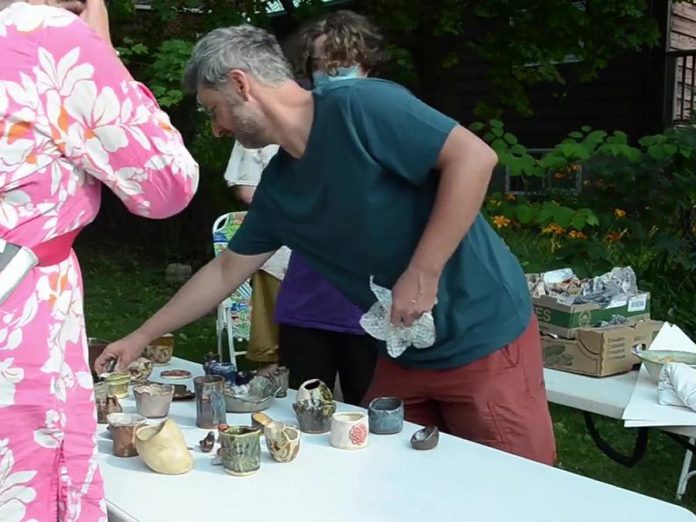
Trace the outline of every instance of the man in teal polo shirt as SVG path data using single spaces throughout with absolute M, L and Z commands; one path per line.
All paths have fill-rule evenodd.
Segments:
M 241 26 L 214 30 L 198 43 L 186 70 L 185 85 L 210 112 L 215 135 L 233 135 L 248 149 L 278 143 L 282 148 L 266 168 L 247 217 L 226 251 L 199 271 L 168 304 L 132 334 L 108 347 L 97 365 L 117 356 L 121 367 L 136 357 L 148 342 L 202 316 L 231 292 L 283 244 L 298 252 L 353 302 L 367 311 L 375 300 L 368 284 L 372 275 L 378 285 L 393 289 L 392 324 L 408 326 L 426 311 L 432 311 L 436 328 L 436 343 L 428 349 L 408 349 L 395 360 L 383 351 L 367 398 L 392 394 L 404 399 L 408 421 L 435 426 L 456 435 L 548 464 L 555 460 L 555 446 L 544 386 L 539 335 L 524 276 L 518 262 L 479 212 L 497 157 L 487 145 L 450 118 L 427 106 L 398 84 L 376 79 L 346 80 L 331 83 L 310 93 L 298 86 L 274 38 L 260 28 Z

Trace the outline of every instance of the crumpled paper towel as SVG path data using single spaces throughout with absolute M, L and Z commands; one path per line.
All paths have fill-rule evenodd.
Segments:
M 376 285 L 371 276 L 370 281 L 370 287 L 377 299 L 370 309 L 361 317 L 360 324 L 367 333 L 378 340 L 385 341 L 389 355 L 394 358 L 398 357 L 410 346 L 420 349 L 431 347 L 435 342 L 435 328 L 433 316 L 429 311 L 425 313 L 409 327 L 392 325 L 390 318 L 392 299 L 391 290 Z
M 657 396 L 659 405 L 685 406 L 696 411 L 696 369 L 693 368 L 683 363 L 668 363 L 662 366 L 659 376 Z

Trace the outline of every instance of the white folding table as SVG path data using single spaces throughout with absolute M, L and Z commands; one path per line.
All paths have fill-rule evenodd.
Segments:
M 200 452 L 197 442 L 208 432 L 195 427 L 195 402 L 173 402 L 170 416 L 183 430 L 194 457 L 194 469 L 188 474 L 177 476 L 159 475 L 149 470 L 139 457 L 119 458 L 111 455 L 111 442 L 105 435 L 105 426 L 100 424 L 98 438 L 101 470 L 104 476 L 108 510 L 112 521 L 169 522 L 224 519 L 302 521 L 309 520 L 403 522 L 430 520 L 466 520 L 474 522 L 536 522 L 541 521 L 572 522 L 628 520 L 635 522 L 663 520 L 673 522 L 695 522 L 696 516 L 681 507 L 524 459 L 442 433 L 438 447 L 430 451 L 416 451 L 410 447 L 409 438 L 420 427 L 406 422 L 402 434 L 387 436 L 370 435 L 368 448 L 356 451 L 339 450 L 330 446 L 327 435 L 302 435 L 301 449 L 295 461 L 284 464 L 273 462 L 262 443 L 262 462 L 260 471 L 250 477 L 233 477 L 210 463 L 212 455 Z M 276 420 L 295 421 L 291 405 L 295 395 L 291 389 L 286 399 L 276 399 L 267 413 Z M 202 366 L 174 358 L 167 367 L 188 369 L 195 375 L 202 374 Z M 228 414 L 228 423 L 249 425 L 249 414 Z M 124 411 L 134 411 L 133 400 L 123 400 Z M 338 404 L 339 411 L 359 410 L 351 406 Z M 150 379 L 157 380 L 162 367 L 157 367 Z
M 638 375 L 637 370 L 614 376 L 598 378 L 585 376 L 546 368 L 544 372 L 548 401 L 590 413 L 621 420 L 624 411 L 630 400 Z M 696 473 L 690 471 L 692 452 L 687 449 L 677 484 L 676 497 L 679 501 L 685 492 L 688 482 Z M 696 427 L 671 426 L 656 428 L 666 432 L 687 437 L 693 443 L 696 436 Z

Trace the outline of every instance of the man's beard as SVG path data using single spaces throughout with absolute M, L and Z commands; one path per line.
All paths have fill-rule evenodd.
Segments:
M 261 118 L 256 117 L 248 111 L 244 111 L 241 103 L 232 103 L 230 106 L 230 112 L 234 118 L 235 126 L 235 139 L 244 147 L 248 149 L 258 149 L 270 145 L 262 130 L 260 122 Z

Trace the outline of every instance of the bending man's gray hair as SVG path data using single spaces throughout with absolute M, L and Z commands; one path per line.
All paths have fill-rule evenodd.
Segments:
M 196 45 L 185 69 L 183 83 L 184 88 L 187 92 L 195 94 L 200 87 L 219 88 L 227 84 L 229 72 L 234 69 L 244 70 L 262 84 L 274 86 L 293 78 L 291 68 L 275 37 L 263 29 L 245 24 L 237 26 L 215 29 L 203 37 Z

